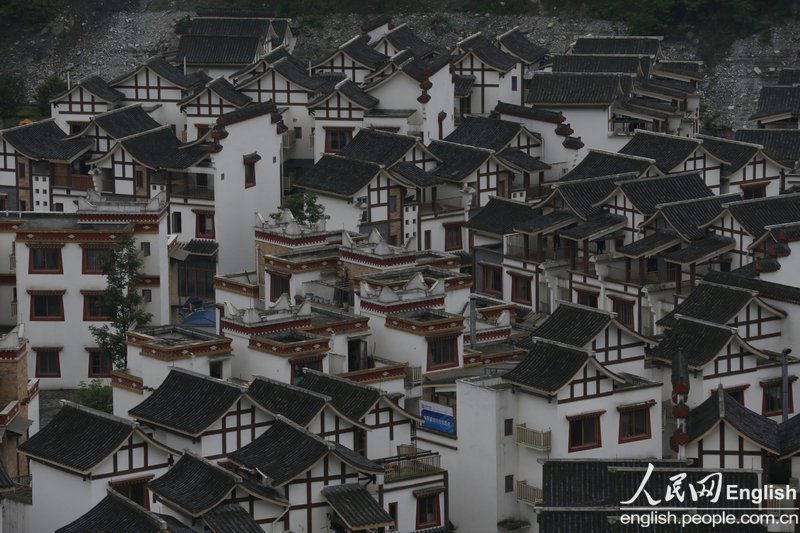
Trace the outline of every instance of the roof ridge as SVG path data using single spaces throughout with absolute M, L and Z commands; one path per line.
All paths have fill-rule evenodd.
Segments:
M 703 325 L 713 327 L 730 331 L 733 335 L 737 335 L 737 328 L 718 323 L 713 322 L 690 316 L 677 313 L 672 316 L 678 321 L 684 320 L 697 323 Z
M 318 442 L 325 445 L 328 450 L 335 450 L 335 445 L 333 442 L 326 440 L 305 428 L 294 422 L 282 415 L 276 414 L 275 416 L 277 421 L 284 423 L 293 429 L 300 432 Z
M 734 202 L 730 202 L 722 205 L 726 208 L 731 205 L 740 205 L 748 203 L 766 202 L 779 199 L 794 198 L 800 198 L 800 192 L 795 192 L 797 193 L 782 194 L 775 196 L 770 196 L 759 198 L 755 198 L 742 200 Z
M 332 397 L 300 387 L 291 383 L 287 383 L 263 376 L 259 375 L 255 375 L 252 383 L 256 381 L 262 381 L 291 390 L 303 393 L 323 399 L 327 402 L 332 402 Z M 249 393 L 249 386 L 247 390 Z
M 648 54 L 622 54 L 600 53 L 561 53 L 559 54 L 555 54 L 552 56 L 562 56 L 585 57 L 611 57 L 616 58 L 625 57 L 623 58 L 634 57 L 640 59 L 644 57 L 648 58 L 651 56 Z
M 518 31 L 520 27 L 521 26 L 517 25 L 512 28 L 504 33 L 499 35 L 495 38 L 495 41 L 498 42 L 502 39 L 506 37 L 515 31 Z
M 383 35 L 385 36 L 384 37 L 392 33 L 398 29 L 404 27 L 408 27 L 407 23 L 405 22 L 404 22 L 400 24 L 391 29 Z M 411 29 L 410 26 L 409 29 Z
M 139 428 L 138 422 L 130 419 L 117 416 L 107 412 L 98 410 L 81 404 L 64 399 L 58 400 L 63 407 L 70 407 L 87 413 L 96 416 L 117 422 L 123 423 L 130 426 L 133 429 Z
M 639 173 L 633 172 L 622 172 L 624 173 L 611 174 L 604 176 L 590 177 L 577 180 L 559 181 L 553 182 L 551 185 L 557 189 L 561 187 L 592 182 L 603 181 L 614 179 L 618 179 L 625 176 L 630 176 L 637 177 Z M 641 181 L 641 179 L 633 179 L 632 181 Z
M 212 462 L 201 455 L 197 454 L 193 452 L 187 448 L 184 448 L 182 457 L 187 456 L 200 461 L 213 468 L 219 470 L 223 472 L 227 475 L 233 478 L 236 483 L 241 483 L 243 479 L 239 475 L 225 468 L 218 464 Z
M 723 198 L 736 196 L 741 198 L 741 193 L 734 192 L 719 195 L 715 195 L 704 197 L 694 198 L 683 200 L 679 200 L 670 202 L 660 203 L 655 205 L 656 208 L 668 207 L 703 201 L 718 200 Z
M 482 35 L 482 31 L 479 31 L 466 37 L 456 42 L 456 47 L 459 47 L 461 44 L 466 42 L 480 35 Z
M 170 371 L 174 371 L 188 375 L 208 381 L 219 384 L 239 389 L 241 391 L 246 391 L 247 389 L 241 385 L 222 379 L 216 378 L 187 369 L 179 367 L 170 367 Z
M 703 285 L 707 285 L 715 287 L 733 290 L 750 293 L 754 297 L 758 296 L 759 292 L 756 290 L 749 289 L 742 287 L 727 285 L 719 283 L 708 281 L 704 279 L 698 282 L 697 286 Z
M 651 162 L 649 163 L 653 164 L 657 163 L 655 159 L 631 154 L 626 154 L 618 152 L 613 152 L 605 150 L 590 148 L 588 152 L 594 152 L 602 154 L 606 154 L 625 158 L 646 161 Z
M 342 44 L 338 47 L 337 46 L 337 50 L 342 50 L 347 46 L 358 40 L 362 39 L 361 35 L 357 35 Z
M 553 345 L 560 347 L 569 349 L 580 352 L 584 352 L 588 357 L 595 357 L 595 352 L 592 350 L 590 350 L 573 345 L 532 335 L 530 337 L 534 344 L 540 342 Z
M 695 138 L 681 136 L 667 133 L 663 132 L 655 132 L 641 129 L 637 128 L 634 132 L 636 134 L 643 134 L 662 137 L 669 138 L 677 140 L 684 140 L 694 142 L 699 145 L 701 145 L 702 141 Z
M 677 177 L 681 177 L 690 176 L 694 175 L 700 177 L 701 171 L 697 170 L 690 170 L 677 173 L 667 174 L 659 176 L 655 176 L 626 181 L 625 184 L 634 183 L 652 182 L 654 181 L 667 179 Z M 711 198 L 710 197 L 701 197 L 704 198 Z
M 430 143 L 442 143 L 450 145 L 455 146 L 471 149 L 478 151 L 485 152 L 489 154 L 494 154 L 495 150 L 487 148 L 480 147 L 458 143 L 452 141 L 448 141 L 444 139 L 435 139 Z
M 694 137 L 699 137 L 703 139 L 728 143 L 752 147 L 762 150 L 764 149 L 764 146 L 760 144 L 747 142 L 738 140 L 712 136 L 704 134 L 698 133 Z
M 365 164 L 377 167 L 384 170 L 385 166 L 381 164 L 369 161 L 365 161 L 363 160 L 341 155 L 337 153 L 331 154 L 324 154 L 323 158 L 324 157 L 329 157 L 337 159 Z
M 599 314 L 605 314 L 615 320 L 617 313 L 593 307 L 571 302 L 572 301 L 561 301 L 558 306 L 566 306 L 580 309 Z
M 800 221 L 795 221 L 793 222 L 788 222 L 764 226 L 765 229 L 771 231 L 775 229 L 779 229 L 792 226 L 796 226 L 800 225 Z
M 130 135 L 116 140 L 117 144 L 143 135 L 150 134 L 166 129 L 171 129 L 171 125 L 162 125 L 162 126 L 148 130 L 140 132 L 135 133 Z
M 577 39 L 585 38 L 602 39 L 642 39 L 663 41 L 664 36 L 650 35 L 603 35 L 585 34 L 587 35 L 578 36 Z
M 120 107 L 112 109 L 94 116 L 92 119 L 92 122 L 98 118 L 105 117 L 117 113 L 121 111 L 129 110 L 136 107 L 142 107 L 144 102 L 137 102 Z
M 45 119 L 41 120 L 29 123 L 30 124 L 23 124 L 3 129 L 0 129 L 0 135 L 7 132 L 18 130 L 23 128 L 30 127 L 36 125 L 40 125 L 49 122 L 54 122 L 56 118 L 52 117 Z

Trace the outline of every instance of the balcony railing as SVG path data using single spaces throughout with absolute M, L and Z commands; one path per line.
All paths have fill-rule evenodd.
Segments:
M 18 305 L 16 300 L 10 302 L 11 306 L 11 315 L 12 319 L 17 317 Z
M 16 270 L 16 254 L 12 252 L 9 256 L 10 266 L 10 271 L 13 272 Z
M 186 185 L 182 183 L 173 183 L 172 185 L 171 194 L 175 196 L 204 199 L 214 199 L 214 188 L 212 187 L 195 185 Z
M 440 454 L 433 452 L 419 452 L 415 457 L 403 457 L 391 458 L 381 461 L 383 463 L 385 472 L 385 482 L 391 482 L 409 478 L 440 473 L 442 470 L 440 466 Z
M 551 449 L 551 430 L 541 431 L 527 428 L 525 424 L 518 424 L 516 427 L 516 432 L 515 439 L 518 444 L 531 448 L 538 451 L 549 452 Z
M 71 176 L 57 176 L 53 178 L 53 186 L 58 187 L 80 189 L 86 189 L 93 188 L 94 186 L 93 178 L 88 175 L 73 175 Z
M 787 496 L 783 498 L 771 498 L 763 500 L 762 505 L 762 509 L 774 515 L 790 515 L 796 513 L 796 500 Z M 778 488 L 786 492 L 790 487 L 796 489 L 798 487 L 792 487 L 789 485 L 765 485 L 764 488 L 766 494 L 775 494 L 774 488 Z
M 523 481 L 517 481 L 516 492 L 517 500 L 522 501 L 531 505 L 541 505 L 543 498 L 543 489 L 528 485 L 524 479 Z

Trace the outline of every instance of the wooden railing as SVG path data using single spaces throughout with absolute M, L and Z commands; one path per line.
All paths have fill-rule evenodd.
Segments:
M 525 424 L 518 424 L 516 427 L 516 432 L 515 439 L 518 444 L 540 451 L 547 452 L 551 450 L 551 430 L 541 431 L 527 428 Z
M 398 457 L 382 461 L 385 471 L 385 476 L 384 480 L 386 483 L 408 478 L 433 474 L 441 472 L 440 461 L 440 456 L 438 453 L 424 452 L 413 457 L 404 458 Z
M 517 500 L 533 505 L 540 505 L 543 500 L 543 493 L 542 489 L 528 485 L 524 479 L 523 481 L 517 481 L 516 492 Z
M 12 252 L 9 256 L 10 266 L 10 271 L 13 272 L 16 270 L 16 254 Z
M 774 515 L 790 515 L 795 513 L 797 505 L 795 500 L 787 495 L 785 498 L 774 498 L 764 499 L 762 502 L 762 509 Z M 774 494 L 773 487 L 782 489 L 787 492 L 791 485 L 764 485 L 764 492 L 767 494 Z M 797 491 L 797 487 L 790 487 L 793 488 Z

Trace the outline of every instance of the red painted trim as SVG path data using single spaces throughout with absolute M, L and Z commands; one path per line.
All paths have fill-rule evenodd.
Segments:
M 28 274 L 45 274 L 58 275 L 63 274 L 63 261 L 61 249 L 57 247 L 45 247 L 29 246 L 29 265 Z M 35 269 L 34 264 L 34 253 L 38 250 L 44 250 L 49 250 L 54 249 L 58 251 L 58 268 L 54 269 Z
M 63 291 L 59 294 L 51 294 L 55 291 L 41 291 L 49 294 L 37 294 L 29 291 L 30 297 L 30 321 L 64 321 L 64 317 L 65 313 L 63 301 Z M 39 316 L 35 315 L 35 310 L 34 299 L 41 296 L 42 297 L 53 297 L 57 296 L 59 298 L 60 314 L 58 315 Z
M 623 407 L 618 407 L 619 415 L 619 443 L 625 443 L 649 439 L 652 437 L 651 422 L 651 416 L 650 411 L 653 404 L 647 404 L 649 405 L 626 409 Z M 641 434 L 627 436 L 623 435 L 623 417 L 632 413 L 636 413 L 644 411 L 645 415 L 645 432 Z
M 568 453 L 582 451 L 602 447 L 602 442 L 600 418 L 606 411 L 601 411 L 566 417 L 569 423 L 568 444 Z M 587 418 L 591 418 L 595 420 L 595 435 L 594 442 L 579 446 L 572 446 L 573 422 L 581 422 Z
M 36 354 L 36 364 L 35 373 L 36 377 L 61 377 L 60 362 L 60 354 L 61 348 L 49 347 L 42 347 L 33 349 Z M 45 374 L 40 371 L 40 353 L 56 353 L 56 366 L 57 370 L 53 373 Z

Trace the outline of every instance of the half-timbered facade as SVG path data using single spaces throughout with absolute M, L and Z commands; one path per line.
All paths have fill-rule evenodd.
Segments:
M 57 125 L 70 134 L 78 133 L 88 124 L 92 117 L 106 112 L 117 106 L 126 97 L 123 93 L 113 88 L 104 80 L 98 76 L 91 76 L 82 80 L 64 92 L 50 99 L 51 113 Z

